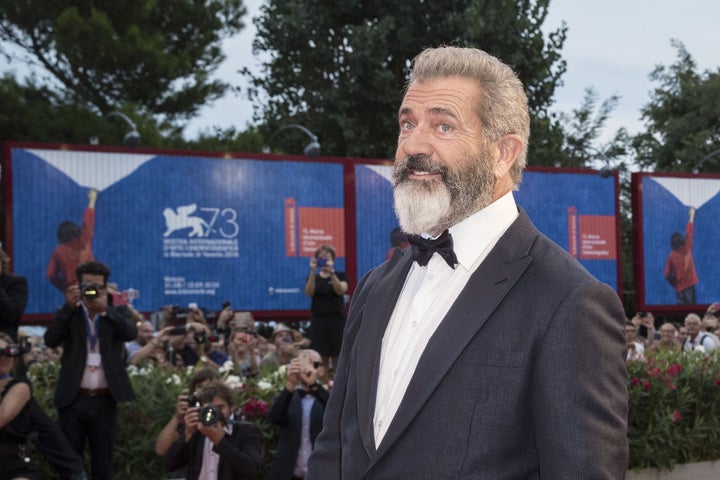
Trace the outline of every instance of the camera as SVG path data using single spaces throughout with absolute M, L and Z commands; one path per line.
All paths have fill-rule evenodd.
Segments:
M 187 332 L 187 327 L 184 325 L 180 325 L 182 326 L 177 326 L 171 329 L 169 333 L 171 336 L 180 335 L 185 335 Z
M 195 332 L 194 339 L 196 343 L 201 344 L 205 343 L 208 339 L 206 334 L 205 331 L 201 331 L 196 333 Z
M 638 317 L 643 318 L 647 317 L 648 316 L 648 312 L 639 312 L 637 313 Z
M 187 397 L 187 401 L 189 408 L 197 407 L 201 407 L 201 403 L 198 397 L 194 395 L 190 395 L 188 396 Z
M 199 410 L 199 418 L 201 423 L 206 426 L 212 425 L 218 421 L 218 420 L 222 420 L 222 414 L 218 407 L 211 405 L 206 405 Z
M 89 300 L 93 300 L 99 297 L 101 293 L 100 291 L 102 287 L 100 285 L 93 283 L 82 283 L 80 287 L 82 295 Z
M 328 260 L 326 258 L 320 257 L 318 258 L 317 259 L 317 267 L 321 268 L 327 266 L 327 264 Z
M 19 357 L 24 353 L 22 345 L 15 344 L 10 344 L 5 347 L 0 349 L 0 357 L 4 356 L 7 357 Z
M 231 303 L 228 301 L 226 300 L 221 303 L 221 306 L 223 310 L 229 307 L 230 307 Z

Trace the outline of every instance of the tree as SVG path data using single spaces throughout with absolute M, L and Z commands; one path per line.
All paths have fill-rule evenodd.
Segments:
M 39 64 L 52 76 L 43 80 L 48 87 L 66 100 L 70 100 L 103 116 L 126 105 L 132 105 L 140 115 L 154 115 L 170 123 L 192 117 L 202 105 L 220 97 L 229 86 L 221 81 L 209 79 L 211 74 L 225 58 L 220 47 L 221 40 L 240 31 L 244 26 L 242 18 L 246 11 L 242 0 L 99 0 L 76 2 L 0 0 L 0 39 L 18 45 L 25 56 L 21 61 Z
M 87 110 L 65 102 L 54 92 L 48 88 L 35 85 L 33 78 L 28 79 L 27 85 L 19 85 L 11 75 L 4 75 L 0 80 L 0 103 L 3 107 L 0 111 L 0 132 L 2 132 L 2 140 L 27 141 L 48 141 L 60 143 L 88 143 L 87 128 L 97 123 L 97 116 Z
M 672 44 L 678 51 L 678 61 L 669 67 L 659 65 L 650 75 L 651 80 L 658 83 L 651 95 L 651 101 L 642 108 L 642 117 L 645 121 L 646 131 L 634 137 L 632 143 L 639 165 L 646 169 L 654 170 L 690 172 L 699 161 L 720 147 L 720 70 L 698 73 L 696 64 L 681 42 L 673 40 Z M 701 168 L 705 172 L 720 172 L 720 155 L 706 161 Z
M 562 153 L 555 165 L 559 167 L 574 167 L 597 168 L 598 162 L 602 162 L 601 167 L 619 167 L 626 168 L 625 162 L 617 159 L 617 157 L 624 157 L 628 151 L 629 138 L 626 129 L 622 128 L 617 131 L 612 139 L 604 146 L 595 146 L 610 115 L 617 105 L 619 100 L 619 95 L 614 95 L 604 101 L 598 106 L 598 95 L 592 87 L 588 87 L 585 91 L 585 96 L 580 106 L 569 113 L 562 112 L 558 116 L 564 128 L 564 137 L 562 145 Z
M 412 58 L 425 46 L 446 44 L 480 47 L 514 67 L 526 87 L 532 114 L 530 163 L 552 165 L 560 152 L 563 136 L 558 120 L 548 113 L 554 92 L 566 67 L 560 56 L 566 30 L 564 26 L 545 38 L 540 28 L 546 17 L 549 0 L 457 0 L 442 2 L 411 0 L 399 2 L 337 0 L 330 9 L 322 0 L 269 0 L 262 8 L 263 15 L 256 21 L 258 32 L 253 45 L 255 53 L 264 52 L 269 58 L 257 76 L 245 71 L 251 79 L 250 99 L 263 101 L 256 109 L 255 119 L 265 122 L 269 134 L 284 123 L 300 123 L 319 136 L 324 155 L 387 158 L 393 157 L 397 130 L 395 112 L 399 105 Z M 281 146 L 297 145 L 298 140 L 289 134 L 276 142 Z

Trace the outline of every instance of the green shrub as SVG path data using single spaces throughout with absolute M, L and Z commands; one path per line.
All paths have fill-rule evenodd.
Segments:
M 129 367 L 130 377 L 136 397 L 135 401 L 119 404 L 113 462 L 113 478 L 161 479 L 169 477 L 161 458 L 155 454 L 154 445 L 158 435 L 174 413 L 177 396 L 186 393 L 188 379 L 194 369 L 169 372 L 149 366 L 141 369 Z M 285 386 L 285 368 L 277 372 L 243 382 L 231 370 L 221 369 L 221 373 L 227 382 L 237 390 L 236 408 L 263 431 L 265 442 L 265 469 L 257 478 L 264 478 L 277 442 L 276 430 L 266 419 L 265 415 L 274 397 Z M 59 364 L 44 363 L 32 365 L 29 372 L 35 397 L 40 404 L 51 417 L 56 418 L 57 413 L 53 403 L 54 390 L 59 370 Z M 53 473 L 49 466 L 40 458 L 40 464 L 44 478 L 53 478 Z
M 676 464 L 720 459 L 720 350 L 708 356 L 701 353 L 657 353 L 643 360 L 634 360 L 627 363 L 630 406 L 628 436 L 630 448 L 630 469 L 653 467 L 671 470 Z M 129 372 L 137 400 L 119 405 L 113 466 L 114 478 L 168 478 L 162 460 L 154 452 L 155 438 L 173 414 L 177 396 L 184 394 L 192 369 L 169 372 L 151 367 L 140 369 L 130 367 Z M 265 470 L 257 478 L 264 478 L 275 450 L 277 433 L 264 416 L 276 394 L 285 387 L 285 369 L 253 379 L 242 380 L 229 369 L 221 370 L 223 377 L 237 392 L 236 404 L 245 416 L 261 428 L 265 439 Z M 58 364 L 34 364 L 30 370 L 34 395 L 49 415 L 57 417 L 52 401 L 59 368 Z M 51 478 L 48 467 L 41 462 L 47 478 Z
M 677 464 L 720 459 L 720 352 L 715 351 L 707 356 L 700 352 L 681 353 L 667 352 L 648 356 L 645 360 L 628 361 L 628 386 L 630 398 L 630 410 L 628 435 L 630 447 L 630 469 L 654 467 L 664 469 L 671 469 Z

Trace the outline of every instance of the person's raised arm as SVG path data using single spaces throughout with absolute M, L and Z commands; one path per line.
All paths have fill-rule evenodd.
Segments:
M 316 282 L 315 278 L 316 276 L 317 260 L 315 257 L 311 257 L 309 264 L 310 268 L 310 272 L 306 282 L 304 290 L 306 295 L 309 297 L 313 297 L 315 293 L 316 286 Z

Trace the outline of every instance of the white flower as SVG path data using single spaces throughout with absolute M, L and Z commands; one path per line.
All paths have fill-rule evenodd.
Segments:
M 703 353 L 705 353 L 705 349 L 704 346 L 700 345 L 699 345 L 695 347 L 694 350 L 695 351 Z
M 230 388 L 234 389 L 238 389 L 243 387 L 243 384 L 240 377 L 236 375 L 229 375 L 225 381 L 225 382 Z
M 272 388 L 272 384 L 271 383 L 264 380 L 259 380 L 261 381 L 258 381 L 257 385 L 260 390 L 268 390 Z
M 220 374 L 221 373 L 232 372 L 234 369 L 234 365 L 233 360 L 229 359 L 224 362 L 224 363 L 219 369 Z

